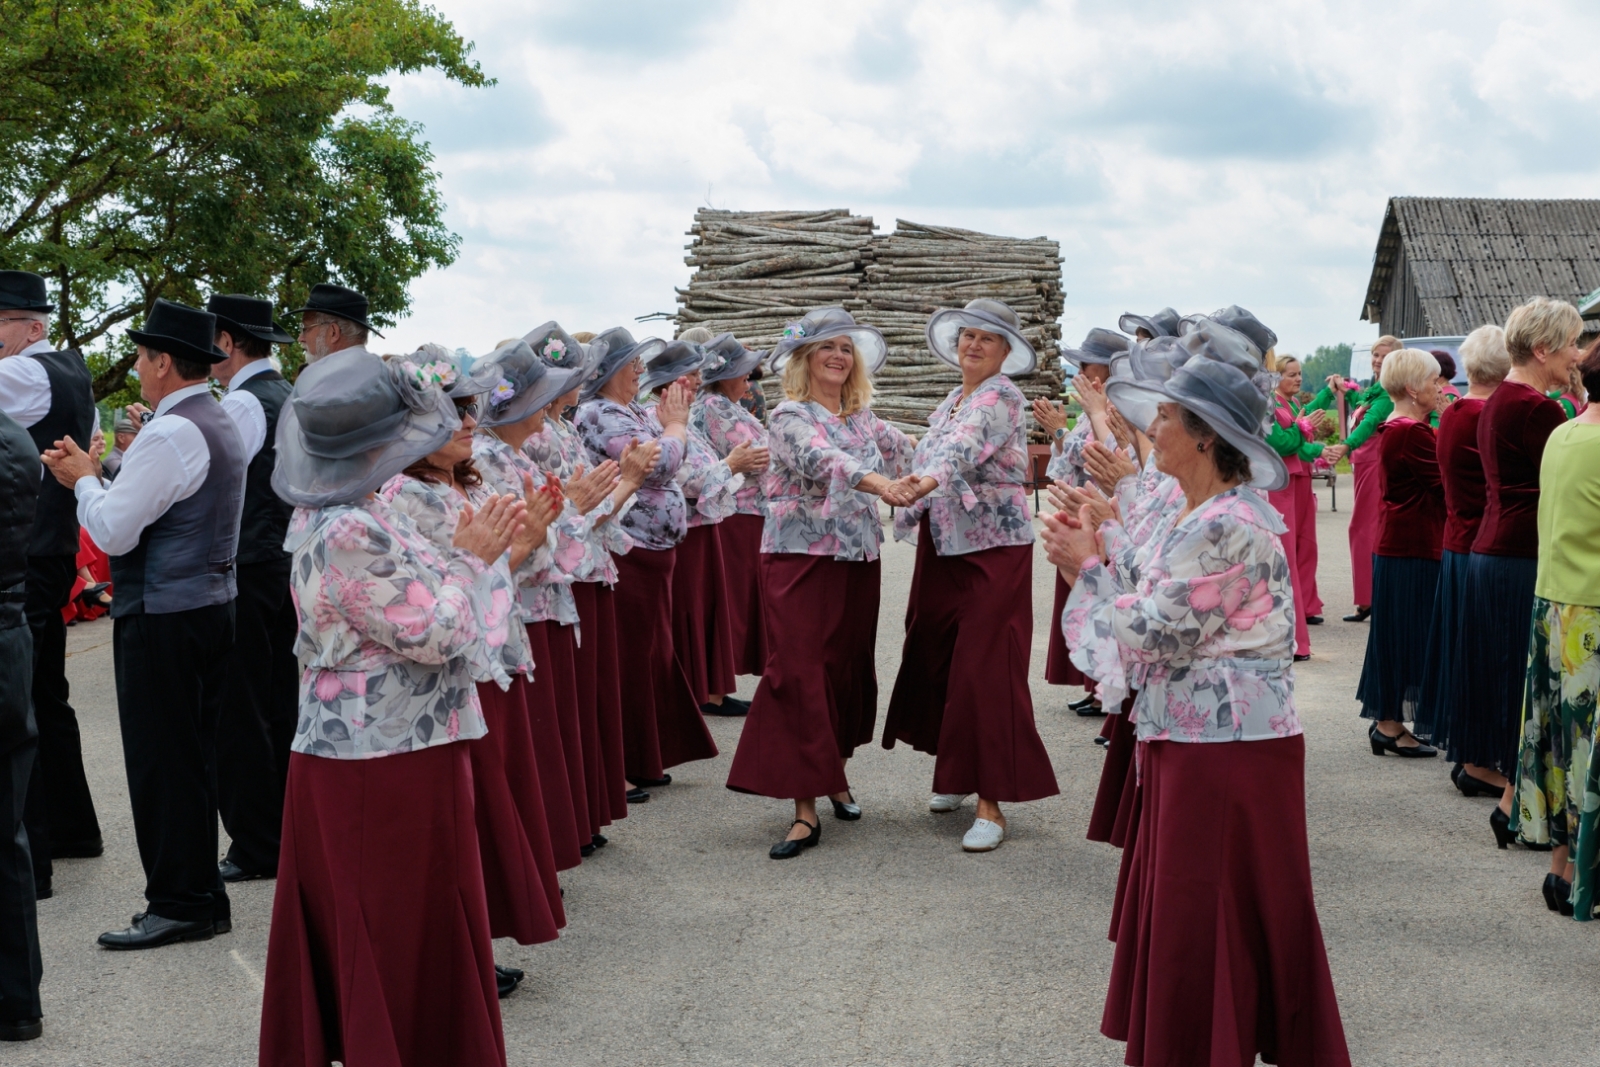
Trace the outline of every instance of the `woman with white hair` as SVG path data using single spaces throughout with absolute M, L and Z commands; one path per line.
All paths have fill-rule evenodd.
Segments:
M 1180 482 L 1184 495 L 1177 520 L 1165 535 L 1138 552 L 1115 520 L 1095 526 L 1090 509 L 1047 517 L 1044 537 L 1049 557 L 1073 585 L 1064 624 L 1075 661 L 1105 688 L 1107 700 L 1121 699 L 1129 663 L 1143 671 L 1135 706 L 1141 779 L 1137 833 L 1126 851 L 1113 932 L 1116 948 L 1101 1032 L 1126 1043 L 1128 1063 L 1229 1065 L 1255 1062 L 1340 1065 L 1350 1063 L 1313 897 L 1305 823 L 1304 742 L 1293 696 L 1292 590 L 1281 517 L 1260 495 L 1287 482 L 1282 462 L 1262 438 L 1267 399 L 1229 357 L 1245 356 L 1243 338 L 1201 323 L 1196 354 L 1164 383 L 1135 383 L 1157 407 L 1149 432 L 1159 468 Z
M 1371 721 L 1368 733 L 1372 753 L 1415 758 L 1434 758 L 1438 750 L 1417 740 L 1405 725 L 1414 719 L 1420 698 L 1429 623 L 1437 590 L 1445 517 L 1445 507 L 1434 434 L 1429 422 L 1438 400 L 1439 364 L 1429 353 L 1412 348 L 1388 352 L 1379 377 L 1393 408 L 1374 436 L 1382 488 L 1380 520 L 1374 549 L 1371 623 L 1364 662 L 1356 696 L 1362 705 L 1360 716 Z
M 1505 325 L 1505 343 L 1512 366 L 1501 386 L 1488 398 L 1481 413 L 1477 435 L 1485 477 L 1485 509 L 1468 561 L 1465 611 L 1472 624 L 1467 633 L 1460 720 L 1451 725 L 1450 756 L 1462 764 L 1496 772 L 1508 781 L 1490 822 L 1498 847 L 1505 848 L 1516 838 L 1509 825 L 1514 791 L 1508 779 L 1514 771 L 1523 706 L 1539 547 L 1538 512 L 1540 494 L 1539 469 L 1547 438 L 1567 420 L 1559 404 L 1545 396 L 1547 390 L 1565 385 L 1580 354 L 1576 343 L 1584 325 L 1575 307 L 1564 302 L 1537 297 L 1512 311 Z
M 882 735 L 885 749 L 902 740 L 935 758 L 929 810 L 938 814 L 957 810 L 967 795 L 977 795 L 976 819 L 961 842 L 965 852 L 993 851 L 1005 840 L 1008 825 L 999 803 L 1033 801 L 1059 793 L 1048 754 L 1036 728 L 1028 678 L 1032 636 L 1032 566 L 1034 534 L 1025 488 L 1028 472 L 1023 396 L 1008 375 L 1032 373 L 1037 359 L 1014 311 L 999 300 L 976 299 L 961 309 L 942 309 L 929 318 L 926 333 L 931 352 L 961 370 L 962 382 L 930 415 L 928 433 L 919 441 L 906 483 L 917 502 L 896 514 L 895 537 L 913 540 L 918 547 L 906 615 L 906 636 Z
M 761 547 L 770 653 L 729 771 L 730 790 L 794 801 L 794 818 L 787 836 L 770 849 L 771 859 L 791 859 L 821 840 L 816 798 L 829 796 L 836 819 L 855 822 L 862 812 L 851 791 L 844 765 L 858 746 L 872 741 L 876 717 L 877 687 L 875 649 L 881 579 L 879 498 L 897 507 L 911 504 L 911 494 L 896 480 L 909 470 L 914 441 L 870 411 L 871 377 L 887 357 L 887 345 L 877 329 L 857 323 L 842 307 L 815 309 L 787 327 L 770 360 L 788 397 L 769 414 L 770 466 L 762 482 L 768 508 Z
M 1484 470 L 1478 446 L 1478 425 L 1486 402 L 1500 386 L 1511 367 L 1501 326 L 1488 324 L 1473 331 L 1458 350 L 1468 377 L 1469 391 L 1440 414 L 1435 438 L 1446 508 L 1439 581 L 1431 618 L 1421 696 L 1413 729 L 1417 737 L 1449 752 L 1452 719 L 1459 714 L 1465 699 L 1460 687 L 1466 669 L 1464 651 L 1469 622 L 1464 606 L 1469 552 L 1481 522 L 1485 504 Z M 1451 775 L 1462 794 L 1500 796 L 1506 782 L 1495 770 L 1475 767 L 1465 768 L 1457 763 Z

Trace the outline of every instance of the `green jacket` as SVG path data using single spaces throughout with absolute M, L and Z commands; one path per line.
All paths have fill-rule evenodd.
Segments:
M 1283 458 L 1298 458 L 1310 463 L 1321 455 L 1325 446 L 1320 442 L 1306 439 L 1298 424 L 1299 417 L 1312 410 L 1321 410 L 1309 405 L 1302 409 L 1292 401 L 1279 396 L 1274 396 L 1274 412 L 1268 417 L 1269 429 L 1266 436 L 1267 443 Z M 1278 407 L 1287 407 L 1291 415 L 1291 423 L 1287 426 L 1282 425 L 1277 416 Z
M 1352 411 L 1366 404 L 1367 409 L 1361 421 L 1345 438 L 1345 442 L 1352 452 L 1366 444 L 1376 429 L 1393 411 L 1393 402 L 1379 382 L 1375 380 L 1367 388 L 1347 394 L 1347 408 Z M 1324 386 L 1306 410 L 1318 410 L 1332 406 L 1334 398 L 1331 386 Z

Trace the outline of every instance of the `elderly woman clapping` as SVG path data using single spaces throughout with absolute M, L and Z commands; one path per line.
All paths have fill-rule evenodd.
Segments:
M 1284 466 L 1262 436 L 1268 401 L 1230 358 L 1250 342 L 1223 327 L 1205 322 L 1185 340 L 1197 354 L 1162 384 L 1128 383 L 1125 393 L 1147 393 L 1159 406 L 1149 429 L 1158 467 L 1181 484 L 1184 496 L 1176 524 L 1135 559 L 1118 522 L 1088 527 L 1089 512 L 1048 518 L 1044 537 L 1050 558 L 1074 585 L 1064 624 L 1075 659 L 1112 700 L 1121 699 L 1128 664 L 1144 667 L 1133 714 L 1141 749 L 1141 811 L 1119 915 L 1116 953 L 1102 1031 L 1129 1044 L 1129 1062 L 1191 1062 L 1191 1050 L 1228 1046 L 1227 1063 L 1254 1059 L 1260 1034 L 1273 1037 L 1261 1051 L 1281 1062 L 1349 1063 L 1312 893 L 1305 823 L 1303 736 L 1294 705 L 1292 597 L 1281 519 L 1260 494 L 1286 483 Z
M 929 417 L 929 431 L 918 445 L 906 484 L 918 502 L 896 516 L 896 537 L 918 543 L 901 664 L 890 701 L 882 742 L 887 749 L 900 740 L 936 757 L 929 810 L 938 813 L 955 811 L 968 794 L 978 794 L 976 820 L 961 843 L 966 851 L 991 851 L 1003 843 L 1007 827 L 998 802 L 1037 800 L 1059 792 L 1048 754 L 1037 732 L 1027 678 L 1032 640 L 1032 566 L 1034 534 L 1024 486 L 1028 478 L 1024 396 L 1007 375 L 1032 372 L 1037 360 L 1013 310 L 997 300 L 979 299 L 962 308 L 937 311 L 926 328 L 930 351 L 961 370 L 962 381 Z

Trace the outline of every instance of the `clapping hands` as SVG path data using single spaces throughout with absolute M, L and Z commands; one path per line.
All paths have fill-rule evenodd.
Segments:
M 572 502 L 580 514 L 587 514 L 602 502 L 614 490 L 621 480 L 619 465 L 614 461 L 606 460 L 586 474 L 582 464 L 577 465 L 572 476 L 562 488 L 566 498 Z
M 481 508 L 475 510 L 470 504 L 464 504 L 452 540 L 453 546 L 476 556 L 486 564 L 493 564 L 512 544 L 515 537 L 525 529 L 527 514 L 526 503 L 511 495 L 492 495 L 484 502 Z
M 1140 467 L 1121 452 L 1107 448 L 1099 442 L 1091 441 L 1084 448 L 1084 468 L 1107 496 L 1114 495 L 1117 483 L 1124 477 L 1137 476 Z
M 664 430 L 669 430 L 674 426 L 685 427 L 692 397 L 688 388 L 682 382 L 673 382 L 659 397 L 656 407 L 656 414 Z
M 1066 425 L 1066 417 L 1063 405 L 1041 397 L 1032 401 L 1032 410 L 1034 418 L 1040 429 L 1048 435 L 1052 436 Z
M 1062 576 L 1069 584 L 1075 583 L 1082 565 L 1090 557 L 1104 554 L 1103 542 L 1094 525 L 1090 513 L 1090 506 L 1086 504 L 1076 513 L 1063 510 L 1044 516 L 1044 527 L 1041 536 L 1048 560 L 1057 567 Z
M 726 460 L 732 472 L 738 474 L 756 473 L 765 470 L 769 464 L 770 452 L 766 447 L 742 443 L 731 450 Z

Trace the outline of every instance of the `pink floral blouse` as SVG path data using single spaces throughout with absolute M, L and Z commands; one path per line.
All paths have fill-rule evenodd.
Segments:
M 578 616 L 570 584 L 586 559 L 586 521 L 569 500 L 551 524 L 545 545 L 526 559 L 516 572 L 516 588 L 521 621 L 529 623 L 553 620 L 564 625 L 578 625 Z M 473 461 L 490 493 L 524 495 L 523 473 L 531 477 L 536 490 L 545 483 L 545 475 L 522 451 L 513 448 L 491 434 L 477 433 L 473 442 Z
M 409 519 L 376 495 L 362 504 L 294 511 L 284 548 L 292 553 L 291 589 L 300 625 L 295 648 L 301 663 L 300 717 L 291 750 L 305 754 L 340 759 L 373 758 L 486 735 L 474 679 L 498 658 L 512 604 L 504 580 L 469 552 L 437 550 Z
M 1289 570 L 1280 537 L 1286 529 L 1276 511 L 1255 491 L 1237 487 L 1214 496 L 1181 520 L 1156 543 L 1132 584 L 1098 559 L 1086 560 L 1069 598 L 1061 626 L 1074 663 L 1100 684 L 1102 701 L 1111 706 L 1126 697 L 1133 672 L 1140 683 L 1132 714 L 1140 741 L 1220 742 L 1279 738 L 1302 733 L 1293 698 L 1293 625 Z M 1132 544 L 1113 521 L 1102 525 L 1108 554 L 1132 551 Z
M 1075 426 L 1063 438 L 1059 445 L 1059 451 L 1054 451 L 1046 469 L 1047 476 L 1054 481 L 1061 481 L 1075 488 L 1081 488 L 1090 480 L 1083 462 L 1084 448 L 1091 439 L 1092 429 L 1087 415 L 1080 415 Z
M 691 420 L 686 433 L 685 458 L 676 478 L 686 500 L 689 527 L 714 524 L 737 512 L 737 495 L 747 479 L 741 474 L 735 474 L 702 433 L 695 429 Z
M 623 530 L 620 518 L 633 505 L 632 497 L 617 510 L 609 497 L 583 517 L 585 524 L 585 560 L 574 576 L 576 581 L 587 582 L 599 581 L 613 586 L 617 581 L 617 571 L 613 556 L 626 554 L 632 547 L 633 541 Z M 546 417 L 545 430 L 531 436 L 523 447 L 523 452 L 538 469 L 553 473 L 564 483 L 575 475 L 579 466 L 590 469 L 592 465 L 586 449 L 572 426 L 560 418 Z
M 872 560 L 878 558 L 883 536 L 877 498 L 853 488 L 868 474 L 876 473 L 894 480 L 910 469 L 913 447 L 910 438 L 866 409 L 845 418 L 836 417 L 816 402 L 785 401 L 769 414 L 770 465 L 760 483 L 768 505 L 760 551 L 831 556 L 840 560 Z
M 929 416 L 929 429 L 915 448 L 912 473 L 937 480 L 940 487 L 911 507 L 897 511 L 894 530 L 897 540 L 915 540 L 920 519 L 926 513 L 938 555 L 953 556 L 997 547 L 1030 545 L 1035 539 L 1024 483 L 1028 480 L 1028 460 L 1023 415 L 1025 397 L 1006 376 L 996 375 L 982 382 L 963 403 L 959 386 Z
M 690 429 L 704 439 L 718 457 L 724 459 L 740 444 L 764 448 L 767 444 L 767 430 L 749 411 L 720 393 L 708 390 L 700 392 L 691 408 Z M 746 477 L 734 497 L 734 513 L 759 516 L 764 514 L 759 477 Z
M 656 465 L 620 522 L 637 547 L 649 550 L 667 550 L 682 542 L 687 530 L 686 501 L 676 478 L 685 456 L 685 444 L 665 434 L 651 412 L 635 402 L 624 406 L 601 396 L 585 401 L 577 410 L 576 428 L 593 464 L 609 459 L 620 461 L 622 451 L 630 441 L 657 441 L 661 449 Z

